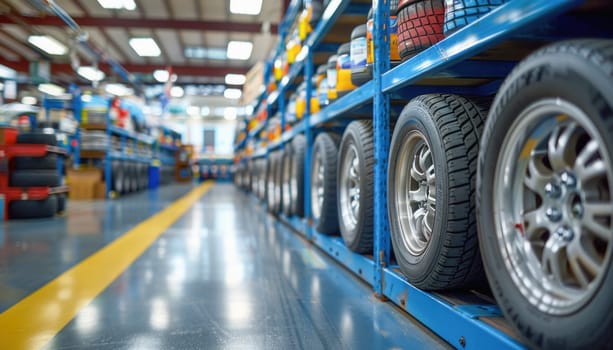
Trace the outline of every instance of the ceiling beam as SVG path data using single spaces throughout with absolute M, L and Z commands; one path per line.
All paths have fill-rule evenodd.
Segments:
M 80 26 L 87 27 L 109 28 L 113 27 L 120 28 L 148 28 L 211 31 L 236 32 L 257 33 L 261 31 L 262 23 L 246 22 L 231 22 L 207 20 L 188 20 L 166 19 L 115 18 L 113 17 L 101 17 L 81 16 L 83 17 L 72 17 Z M 59 17 L 53 16 L 38 17 L 24 16 L 14 13 L 0 15 L 0 24 L 14 24 L 17 20 L 30 26 L 58 26 L 62 27 L 66 25 Z M 271 32 L 276 35 L 278 28 L 278 24 L 271 24 Z
M 229 73 L 244 74 L 248 71 L 247 67 L 211 66 L 172 65 L 172 72 L 180 76 L 192 76 L 215 77 L 224 77 Z M 132 64 L 126 63 L 121 65 L 131 73 L 151 73 L 155 70 L 160 69 L 165 69 L 169 66 L 160 64 Z M 20 72 L 29 72 L 29 61 L 23 59 L 16 61 L 11 61 L 0 57 L 0 63 Z M 60 73 L 74 73 L 70 63 L 51 63 L 51 71 L 52 75 Z M 111 67 L 107 64 L 101 62 L 98 67 L 108 74 L 112 71 Z

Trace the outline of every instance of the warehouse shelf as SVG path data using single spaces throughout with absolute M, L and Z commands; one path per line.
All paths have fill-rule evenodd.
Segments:
M 281 138 L 240 161 L 250 161 L 279 151 L 298 134 L 306 134 L 305 174 L 310 174 L 311 152 L 314 133 L 333 124 L 343 126 L 351 118 L 372 118 L 374 126 L 375 157 L 379 166 L 375 168 L 374 193 L 374 247 L 372 255 L 356 254 L 346 246 L 341 238 L 325 235 L 315 231 L 310 215 L 310 178 L 305 176 L 305 218 L 276 214 L 281 220 L 348 269 L 366 281 L 381 298 L 386 298 L 408 312 L 454 347 L 468 349 L 494 348 L 499 349 L 521 349 L 525 346 L 511 328 L 492 298 L 473 292 L 461 293 L 455 292 L 433 293 L 420 290 L 408 282 L 397 266 L 392 265 L 389 227 L 388 226 L 386 173 L 390 139 L 390 120 L 398 115 L 407 100 L 420 95 L 438 93 L 491 97 L 497 92 L 503 81 L 517 64 L 528 54 L 548 42 L 578 35 L 564 24 L 575 23 L 581 35 L 588 36 L 596 32 L 595 28 L 606 27 L 602 20 L 595 21 L 593 28 L 586 28 L 581 20 L 563 13 L 577 8 L 586 2 L 577 0 L 542 1 L 524 0 L 510 0 L 484 16 L 409 59 L 390 69 L 385 55 L 388 45 L 376 45 L 374 78 L 313 114 L 306 113 L 303 119 L 284 132 Z M 268 95 L 267 106 L 283 106 L 293 81 L 302 78 L 308 81 L 313 75 L 313 57 L 320 44 L 329 50 L 329 43 L 322 44 L 328 32 L 354 4 L 350 1 L 332 1 L 324 11 L 322 18 L 303 44 L 302 50 L 289 72 L 281 81 L 277 90 Z M 383 10 L 388 5 L 380 3 L 375 12 L 375 20 L 384 21 Z M 314 92 L 307 84 L 307 102 Z M 539 27 L 548 21 L 552 22 L 546 30 Z M 281 46 L 272 57 L 277 58 L 281 51 Z M 241 143 L 237 149 L 241 150 L 247 143 Z M 283 123 L 286 115 L 281 111 Z M 251 137 L 258 139 L 255 132 Z M 604 33 L 611 35 L 610 29 Z

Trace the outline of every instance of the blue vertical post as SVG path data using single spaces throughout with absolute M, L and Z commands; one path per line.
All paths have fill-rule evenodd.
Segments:
M 389 13 L 390 9 L 389 0 L 374 0 L 374 28 L 373 32 L 374 50 L 374 58 L 373 76 L 375 93 L 373 102 L 374 108 L 374 143 L 375 147 L 374 154 L 375 159 L 374 184 L 374 250 L 373 254 L 375 259 L 374 286 L 375 293 L 381 297 L 384 289 L 383 268 L 389 264 L 390 244 L 389 224 L 387 216 L 387 172 L 388 162 L 390 126 L 390 102 L 389 95 L 382 93 L 382 75 L 390 68 L 389 35 Z
M 305 60 L 305 78 L 307 82 L 306 87 L 306 106 L 303 123 L 305 128 L 306 150 L 305 154 L 304 175 L 303 197 L 304 201 L 304 212 L 307 223 L 305 226 L 305 235 L 310 239 L 312 239 L 312 232 L 311 225 L 307 224 L 311 221 L 311 163 L 313 139 L 313 131 L 310 125 L 311 105 L 311 97 L 313 93 L 311 83 L 310 84 L 313 74 L 313 54 L 309 47 Z
M 107 148 L 105 154 L 104 179 L 105 179 L 106 199 L 110 198 L 110 194 L 112 185 L 112 170 L 111 163 L 112 159 L 111 157 L 112 145 L 111 128 L 112 122 L 110 118 L 110 111 L 112 102 L 112 98 L 109 102 L 108 109 L 106 113 L 106 128 L 107 140 L 108 140 L 107 144 Z
M 80 94 L 74 94 L 72 102 L 73 106 L 73 110 L 74 116 L 78 124 L 78 126 L 75 131 L 74 139 L 76 140 L 76 144 L 73 150 L 73 168 L 79 168 L 80 162 L 80 143 L 81 145 L 80 136 L 80 130 L 82 113 L 83 105 L 82 100 Z M 69 149 L 72 148 L 71 142 L 69 140 Z

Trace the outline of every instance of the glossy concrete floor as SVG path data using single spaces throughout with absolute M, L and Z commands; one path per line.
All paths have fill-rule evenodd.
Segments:
M 392 305 L 375 299 L 370 288 L 266 213 L 256 200 L 228 184 L 216 184 L 202 197 L 107 288 L 85 307 L 47 344 L 46 349 L 447 349 L 448 345 L 424 329 Z M 174 185 L 158 190 L 104 202 L 71 202 L 66 216 L 52 219 L 8 222 L 0 232 L 0 314 L 60 274 L 189 191 L 192 185 Z

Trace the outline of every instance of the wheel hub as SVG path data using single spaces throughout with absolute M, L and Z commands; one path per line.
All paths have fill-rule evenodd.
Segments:
M 556 99 L 539 101 L 528 107 L 519 115 L 503 141 L 494 179 L 494 207 L 496 231 L 506 268 L 518 289 L 529 302 L 540 310 L 553 315 L 561 315 L 571 313 L 586 304 L 597 290 L 605 275 L 611 260 L 613 235 L 613 197 L 610 186 L 613 175 L 610 159 L 598 130 L 590 119 L 582 110 L 566 101 Z

